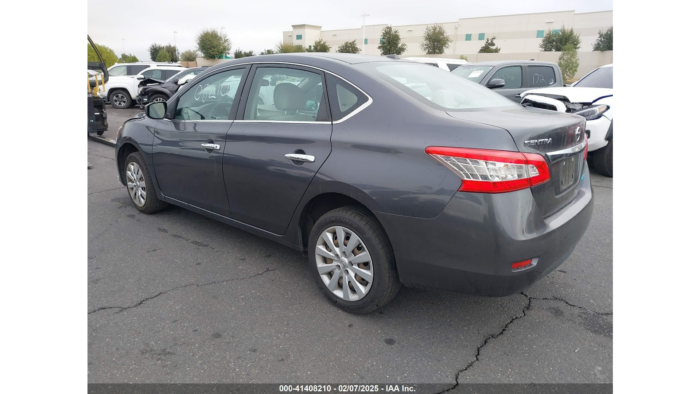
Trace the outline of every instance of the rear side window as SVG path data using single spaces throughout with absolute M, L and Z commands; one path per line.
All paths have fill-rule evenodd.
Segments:
M 586 76 L 574 86 L 576 87 L 585 87 L 602 88 L 606 88 L 613 89 L 613 67 L 601 67 Z
M 554 85 L 556 82 L 556 78 L 554 70 L 552 67 L 544 66 L 527 66 L 527 77 L 530 87 L 546 87 Z
M 448 62 L 447 66 L 450 71 L 452 71 L 459 67 L 461 65 L 459 64 L 449 64 Z
M 127 75 L 127 66 L 118 66 L 112 68 L 108 70 L 110 76 L 123 76 Z
M 127 66 L 128 75 L 136 75 L 150 66 L 146 65 L 130 65 L 132 66 Z
M 337 121 L 348 115 L 360 107 L 368 101 L 367 96 L 346 82 L 339 78 L 329 74 L 326 74 L 326 79 L 328 83 L 331 110 L 331 114 L 334 120 Z
M 505 81 L 505 85 L 502 89 L 514 89 L 522 87 L 522 68 L 519 66 L 508 66 L 500 69 L 496 71 L 490 80 L 498 79 L 502 79 Z
M 175 75 L 180 73 L 181 72 L 183 71 L 179 70 L 163 70 L 163 79 L 168 79 Z

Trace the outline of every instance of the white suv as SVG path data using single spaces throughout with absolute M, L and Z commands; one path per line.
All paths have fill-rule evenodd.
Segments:
M 138 94 L 138 83 L 144 79 L 152 79 L 164 81 L 185 69 L 181 66 L 166 66 L 158 64 L 142 70 L 135 75 L 113 75 L 111 70 L 115 67 L 110 68 L 110 76 L 109 80 L 105 85 L 105 92 L 100 92 L 100 96 L 111 104 L 113 108 L 125 109 L 130 107 Z M 122 66 L 130 67 L 132 64 Z

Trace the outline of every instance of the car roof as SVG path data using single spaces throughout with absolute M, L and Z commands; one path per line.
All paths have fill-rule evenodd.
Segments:
M 462 59 L 441 58 L 421 57 L 407 57 L 400 60 L 406 60 L 416 62 L 427 63 L 431 63 L 439 61 L 444 62 L 448 64 L 469 64 L 468 62 Z
M 158 63 L 150 62 L 134 62 L 132 63 L 115 63 L 111 66 L 108 68 L 111 68 L 115 66 L 136 65 L 147 65 L 153 67 L 161 67 L 165 66 L 172 67 L 177 67 L 182 68 L 183 66 L 181 64 L 177 63 L 166 63 L 162 62 Z
M 139 73 L 139 74 L 144 72 L 148 70 L 157 69 L 169 70 L 182 71 L 186 70 L 187 69 L 182 67 L 164 66 L 159 66 L 157 67 L 153 66 L 145 69 L 140 72 Z
M 517 65 L 515 64 L 539 65 L 556 65 L 556 63 L 543 61 L 525 60 L 503 60 L 499 61 L 494 61 L 472 62 L 467 65 L 486 66 L 497 66 L 511 64 Z

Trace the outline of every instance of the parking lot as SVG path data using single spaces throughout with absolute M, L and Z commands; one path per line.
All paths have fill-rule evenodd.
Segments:
M 441 383 L 446 390 L 458 383 L 612 383 L 612 179 L 592 173 L 596 205 L 590 227 L 572 255 L 561 267 L 523 293 L 504 298 L 487 298 L 405 288 L 384 310 L 367 316 L 352 315 L 335 308 L 320 294 L 306 265 L 306 258 L 296 251 L 177 207 L 155 215 L 142 215 L 133 207 L 126 190 L 118 181 L 113 148 L 88 140 L 88 219 L 88 346 L 90 383 L 145 382 L 208 383 L 214 382 L 281 383 L 341 382 L 404 383 L 410 382 Z M 140 109 L 115 110 L 108 106 L 110 130 L 104 136 L 114 138 L 121 123 Z

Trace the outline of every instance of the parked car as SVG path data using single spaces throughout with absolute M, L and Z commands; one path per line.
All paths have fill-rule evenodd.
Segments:
M 182 67 L 182 65 L 177 63 L 167 63 L 159 62 L 161 63 L 149 62 L 137 62 L 133 63 L 123 63 L 125 64 L 116 63 L 108 69 L 110 76 L 133 76 L 148 68 L 155 67 Z
M 140 108 L 144 108 L 145 105 L 151 102 L 167 101 L 180 87 L 202 72 L 206 67 L 192 68 L 186 69 L 172 76 L 166 80 L 162 81 L 155 79 L 147 79 L 139 81 L 138 93 L 136 101 Z
M 613 65 L 609 64 L 593 70 L 570 87 L 528 90 L 522 94 L 522 105 L 551 110 L 583 116 L 586 120 L 585 132 L 589 141 L 590 161 L 597 170 L 604 175 L 613 177 L 613 115 L 614 111 L 613 96 Z
M 501 297 L 523 290 L 567 260 L 589 225 L 593 209 L 593 196 L 586 160 L 586 139 L 582 137 L 583 117 L 523 107 L 483 87 L 447 72 L 407 61 L 359 54 L 267 54 L 234 60 L 207 69 L 166 101 L 148 104 L 144 116 L 128 120 L 118 132 L 115 151 L 117 171 L 137 211 L 150 215 L 173 204 L 307 253 L 308 263 L 317 286 L 336 306 L 353 313 L 368 313 L 388 303 L 403 285 Z M 272 104 L 263 93 L 273 85 Z
M 140 81 L 146 79 L 153 79 L 163 81 L 182 71 L 183 67 L 177 67 L 161 66 L 159 65 L 154 67 L 150 67 L 139 72 L 134 76 L 114 76 L 110 73 L 110 81 L 105 85 L 106 91 L 99 94 L 106 99 L 114 108 L 121 109 L 125 109 L 130 107 L 138 94 L 138 86 Z
M 408 57 L 402 59 L 404 60 L 411 61 L 431 65 L 437 67 L 446 71 L 452 71 L 460 66 L 469 63 L 462 59 L 435 58 L 425 57 Z
M 459 67 L 453 71 L 454 74 L 487 87 L 517 103 L 520 103 L 520 95 L 525 91 L 533 88 L 548 87 L 563 87 L 563 80 L 560 68 L 555 63 L 547 62 L 518 60 L 520 61 L 494 61 L 471 63 Z

